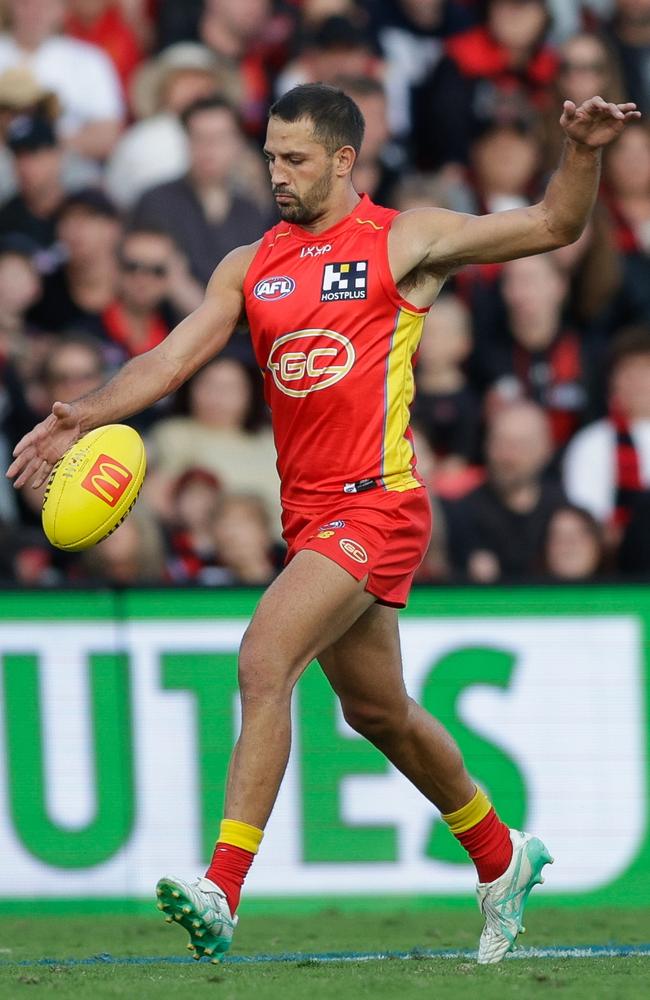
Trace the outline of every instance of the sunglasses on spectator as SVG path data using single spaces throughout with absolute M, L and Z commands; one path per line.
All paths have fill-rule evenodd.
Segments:
M 124 273 L 129 274 L 143 273 L 155 277 L 160 278 L 167 277 L 168 269 L 166 264 L 159 263 L 152 263 L 136 260 L 132 258 L 122 258 L 120 262 L 121 269 Z
M 601 61 L 584 62 L 572 61 L 562 61 L 560 64 L 560 72 L 565 74 L 573 72 L 582 73 L 605 73 L 607 70 L 607 65 Z

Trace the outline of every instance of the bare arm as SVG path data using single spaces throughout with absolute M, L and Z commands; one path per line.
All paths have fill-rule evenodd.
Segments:
M 641 116 L 634 104 L 610 105 L 598 96 L 577 107 L 571 102 L 565 102 L 561 124 L 567 134 L 562 159 L 551 179 L 541 202 L 529 207 L 479 216 L 475 216 L 438 209 L 417 209 L 403 214 L 396 224 L 395 238 L 391 247 L 391 262 L 398 281 L 415 267 L 423 266 L 438 274 L 444 274 L 464 264 L 500 262 L 548 251 L 575 241 L 587 222 L 597 194 L 600 174 L 601 148 L 619 135 L 627 122 Z
M 101 388 L 70 404 L 55 402 L 50 415 L 23 438 L 14 449 L 15 460 L 6 472 L 8 476 L 15 479 L 14 485 L 18 489 L 30 480 L 34 489 L 43 484 L 55 463 L 79 436 L 96 427 L 119 421 L 144 409 L 176 389 L 203 365 L 223 348 L 235 328 L 244 306 L 243 279 L 257 246 L 251 245 L 231 252 L 215 270 L 201 305 L 175 328 L 159 346 L 131 360 Z

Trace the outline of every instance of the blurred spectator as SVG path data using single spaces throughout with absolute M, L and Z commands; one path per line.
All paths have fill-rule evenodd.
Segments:
M 523 577 L 534 573 L 539 563 L 548 522 L 555 511 L 566 503 L 562 489 L 554 483 L 545 481 L 543 475 L 552 455 L 550 427 L 544 411 L 534 403 L 518 402 L 496 411 L 488 422 L 486 445 L 487 481 L 461 499 L 446 505 L 450 555 L 454 570 L 477 582 L 487 583 Z
M 148 188 L 174 179 L 189 169 L 189 156 L 187 136 L 179 117 L 196 100 L 218 93 L 236 106 L 241 97 L 241 80 L 237 70 L 226 65 L 204 46 L 187 42 L 173 45 L 143 65 L 134 77 L 131 93 L 133 110 L 138 120 L 120 137 L 107 165 L 106 178 L 107 189 L 116 203 L 123 209 L 129 209 Z
M 492 366 L 493 378 L 486 377 L 486 381 L 491 381 L 490 405 L 518 398 L 529 398 L 543 407 L 549 419 L 553 441 L 557 447 L 564 445 L 576 429 L 587 406 L 590 362 L 584 343 L 576 332 L 564 326 L 563 310 L 568 288 L 566 277 L 551 253 L 511 261 L 503 266 L 501 288 L 506 311 L 508 342 L 482 342 L 481 347 L 486 376 Z
M 189 275 L 181 275 L 180 282 L 176 276 L 180 268 L 175 247 L 169 235 L 163 231 L 151 229 L 130 230 L 123 238 L 118 253 L 118 276 L 115 298 L 103 312 L 101 318 L 104 330 L 118 350 L 114 359 L 116 364 L 149 350 L 163 341 L 172 327 L 198 303 L 194 301 L 195 286 L 198 300 L 202 294 Z M 183 285 L 190 281 L 189 301 Z
M 148 476 L 147 495 L 149 504 L 169 519 L 170 494 L 174 480 L 187 469 L 198 466 L 212 472 L 228 491 L 253 493 L 261 497 L 271 518 L 274 534 L 279 535 L 279 482 L 275 466 L 276 456 L 271 432 L 267 429 L 252 431 L 247 429 L 254 412 L 254 393 L 252 375 L 242 363 L 225 355 L 211 362 L 195 375 L 189 384 L 189 415 L 163 419 L 153 428 L 149 440 L 152 470 Z
M 404 153 L 396 144 L 391 142 L 388 128 L 386 95 L 382 83 L 370 77 L 339 77 L 333 82 L 355 101 L 362 113 L 365 121 L 365 129 L 363 143 L 354 167 L 353 180 L 356 190 L 367 193 L 376 203 L 385 204 L 390 201 L 392 191 L 405 165 Z
M 26 116 L 44 120 L 56 131 L 60 110 L 59 100 L 53 92 L 43 87 L 26 67 L 11 67 L 0 74 L 0 138 L 5 137 L 10 126 L 16 117 Z M 62 154 L 61 173 L 62 185 L 68 191 L 97 181 L 101 168 L 96 162 L 85 159 L 59 143 Z M 14 166 L 14 159 L 5 145 L 0 143 L 0 206 L 16 194 L 18 187 Z
M 199 27 L 199 40 L 220 57 L 239 69 L 243 82 L 243 96 L 240 111 L 245 131 L 249 134 L 261 138 L 265 130 L 266 116 L 271 96 L 270 71 L 279 69 L 286 59 L 285 47 L 291 35 L 293 20 L 281 11 L 275 14 L 271 0 L 205 0 Z
M 252 586 L 265 586 L 271 581 L 281 567 L 276 564 L 268 513 L 263 501 L 256 495 L 236 495 L 224 496 L 214 527 L 214 534 L 220 565 L 219 582 L 226 584 L 240 584 Z
M 37 245 L 21 233 L 9 233 L 0 236 L 0 357 L 15 357 L 25 332 L 25 314 L 38 299 L 41 292 L 41 279 L 36 265 Z
M 627 91 L 627 99 L 636 102 L 640 110 L 646 115 L 650 112 L 650 3 L 646 0 L 616 0 L 614 16 L 609 26 L 611 38 L 619 54 Z
M 55 248 L 56 238 L 56 218 L 65 196 L 62 178 L 62 152 L 51 124 L 44 118 L 24 115 L 15 118 L 7 129 L 6 142 L 14 157 L 14 167 L 18 185 L 18 193 L 0 209 L 0 231 L 24 233 L 44 251 L 49 251 L 52 262 L 56 260 Z
M 156 187 L 144 194 L 133 212 L 132 225 L 140 228 L 155 227 L 167 230 L 188 258 L 192 274 L 203 285 L 207 284 L 215 267 L 230 250 L 239 245 L 254 242 L 267 227 L 268 220 L 253 202 L 231 191 L 231 180 L 243 151 L 243 139 L 236 116 L 230 105 L 221 98 L 213 97 L 197 101 L 184 112 L 182 119 L 188 134 L 190 153 L 190 168 L 188 174 L 176 180 Z
M 541 111 L 549 101 L 549 89 L 557 70 L 557 55 L 544 41 L 549 23 L 549 14 L 544 0 L 487 0 L 486 22 L 455 35 L 446 41 L 447 58 L 440 61 L 421 91 L 420 109 L 415 130 L 416 157 L 426 168 L 437 167 L 448 162 L 467 162 L 470 142 L 486 125 L 530 122 L 534 111 Z
M 539 145 L 532 131 L 523 126 L 507 125 L 495 125 L 486 130 L 472 145 L 470 155 L 474 184 L 480 203 L 479 207 L 482 212 L 495 212 L 529 205 L 535 192 L 534 182 L 539 170 Z
M 100 189 L 87 188 L 76 192 L 66 198 L 58 214 L 57 232 L 66 256 L 66 262 L 45 278 L 43 297 L 29 315 L 33 322 L 42 329 L 51 332 L 80 329 L 100 337 L 104 334 L 102 314 L 114 300 L 117 282 L 117 262 L 116 249 L 121 233 L 121 225 L 116 208 Z
M 413 122 L 413 114 L 427 107 L 428 101 L 419 99 L 419 89 L 435 70 L 444 55 L 442 38 L 470 26 L 474 19 L 470 6 L 447 0 L 396 0 L 396 2 L 381 2 L 370 6 L 380 46 L 386 60 L 385 79 L 389 105 L 389 121 L 392 134 L 406 141 L 423 121 Z
M 112 61 L 121 81 L 125 94 L 131 76 L 142 57 L 139 41 L 125 17 L 120 4 L 114 0 L 67 0 L 68 13 L 64 23 L 65 35 L 98 47 L 104 51 Z
M 33 248 L 27 239 L 19 234 L 0 235 L 0 462 L 9 462 L 13 447 L 33 423 L 33 415 L 25 399 L 23 379 L 29 368 L 28 356 L 30 352 L 26 349 L 24 313 L 40 291 L 40 280 L 33 262 Z M 18 515 L 15 491 L 4 475 L 0 480 L 0 521 L 14 521 Z
M 61 337 L 52 344 L 44 360 L 40 376 L 40 386 L 35 388 L 33 400 L 36 409 L 44 416 L 50 411 L 54 401 L 69 402 L 89 393 L 103 384 L 106 373 L 102 346 L 100 341 L 90 336 L 79 333 Z
M 66 6 L 64 0 L 8 0 L 11 29 L 0 36 L 0 71 L 19 65 L 27 66 L 41 84 L 56 93 L 62 106 L 61 133 L 65 146 L 86 157 L 102 160 L 108 155 L 119 133 L 123 114 L 123 105 L 119 80 L 111 62 L 105 54 L 95 46 L 58 34 L 63 24 Z
M 167 575 L 173 583 L 201 582 L 210 569 L 215 567 L 218 562 L 215 535 L 215 523 L 222 499 L 222 490 L 218 479 L 211 473 L 200 467 L 187 469 L 172 486 L 171 524 L 169 538 L 169 552 L 167 560 Z
M 593 580 L 600 574 L 603 568 L 605 553 L 602 530 L 600 526 L 590 513 L 582 508 L 568 504 L 557 509 L 551 517 L 547 527 L 543 551 L 544 558 L 543 573 L 556 581 L 576 582 Z
M 416 395 L 412 410 L 412 419 L 425 435 L 437 458 L 436 467 L 439 472 L 441 464 L 460 466 L 473 462 L 477 456 L 480 418 L 480 402 L 467 378 L 463 366 L 472 347 L 471 319 L 468 310 L 455 295 L 443 294 L 426 317 L 416 365 Z
M 474 194 L 463 180 L 448 171 L 440 171 L 435 173 L 411 172 L 402 175 L 393 189 L 390 205 L 402 212 L 421 207 L 436 207 L 465 212 L 475 212 L 476 204 Z
M 321 82 L 333 84 L 340 77 L 358 78 L 363 77 L 381 79 L 381 62 L 375 51 L 370 34 L 353 19 L 335 15 L 324 19 L 305 35 L 300 46 L 298 57 L 285 68 L 277 80 L 276 87 L 278 94 L 282 94 L 298 84 Z
M 165 566 L 164 545 L 161 531 L 154 518 L 140 501 L 126 519 L 104 540 L 93 547 L 84 551 L 81 557 L 82 574 L 91 582 L 100 582 L 116 586 L 139 586 L 164 582 Z
M 627 101 L 618 58 L 615 50 L 604 34 L 584 31 L 567 38 L 559 50 L 559 70 L 555 78 L 552 91 L 552 99 L 546 108 L 542 117 L 543 161 L 547 170 L 552 170 L 557 165 L 564 141 L 564 133 L 559 124 L 564 100 L 571 100 L 578 105 L 595 95 L 601 95 L 605 100 L 620 103 Z
M 617 247 L 615 233 L 609 214 L 603 204 L 598 202 L 584 231 L 577 241 L 555 251 L 552 255 L 569 283 L 569 293 L 566 305 L 566 318 L 568 322 L 588 331 L 603 333 L 607 330 L 611 319 L 612 307 L 622 287 L 623 275 L 623 265 L 622 256 Z
M 632 507 L 638 494 L 650 488 L 650 327 L 634 327 L 621 332 L 613 343 L 609 368 L 610 376 L 610 415 L 589 425 L 578 432 L 568 446 L 564 457 L 563 475 L 566 492 L 571 502 L 584 507 L 601 523 L 611 527 L 610 540 L 615 543 L 619 540 L 622 530 L 629 521 Z
M 640 122 L 628 130 L 613 144 L 606 157 L 604 170 L 605 198 L 615 230 L 616 242 L 623 259 L 623 287 L 618 306 L 617 323 L 650 322 L 650 129 L 647 123 Z
M 199 24 L 204 5 L 204 0 L 185 0 L 181 3 L 176 0 L 157 0 L 156 7 L 156 31 L 157 49 L 162 50 L 177 43 L 198 38 Z

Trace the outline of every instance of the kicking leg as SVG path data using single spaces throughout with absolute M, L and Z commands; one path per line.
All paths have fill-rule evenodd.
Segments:
M 375 600 L 364 588 L 364 580 L 356 581 L 348 572 L 318 552 L 302 550 L 265 593 L 241 643 L 239 667 L 242 713 L 241 733 L 232 757 L 227 784 L 225 815 L 213 858 L 205 877 L 191 885 L 177 879 L 161 878 L 157 888 L 160 908 L 189 931 L 194 958 L 224 951 L 228 949 L 236 921 L 234 916 L 243 882 L 261 841 L 263 830 L 273 807 L 287 763 L 291 737 L 290 709 L 293 686 L 310 661 L 347 631 Z

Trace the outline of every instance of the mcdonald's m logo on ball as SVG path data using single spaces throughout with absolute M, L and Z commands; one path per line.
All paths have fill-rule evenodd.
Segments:
M 114 508 L 126 490 L 133 477 L 132 473 L 118 461 L 104 454 L 100 454 L 93 466 L 81 484 L 82 488 L 95 495 L 110 507 Z

